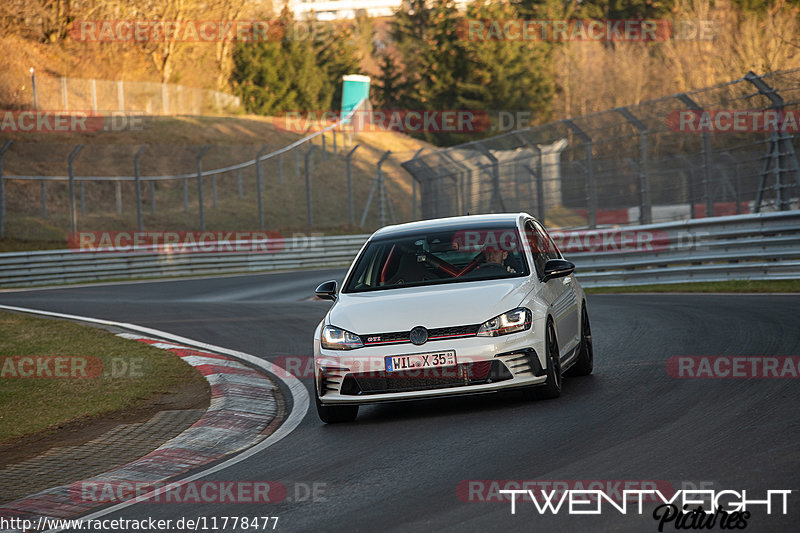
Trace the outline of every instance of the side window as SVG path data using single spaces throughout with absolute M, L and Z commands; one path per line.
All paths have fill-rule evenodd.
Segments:
M 536 223 L 535 225 L 542 241 L 545 243 L 543 250 L 546 254 L 548 259 L 558 259 L 562 258 L 559 250 L 552 239 L 546 231 L 540 224 Z
M 533 261 L 537 275 L 541 278 L 544 272 L 544 265 L 549 258 L 547 252 L 548 245 L 547 241 L 530 220 L 525 224 L 525 237 L 529 244 L 533 255 Z

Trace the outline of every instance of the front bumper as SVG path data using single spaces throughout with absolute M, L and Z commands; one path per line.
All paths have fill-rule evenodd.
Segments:
M 544 342 L 529 334 L 513 335 L 499 337 L 476 337 L 429 342 L 421 346 L 410 344 L 366 347 L 348 351 L 324 350 L 316 342 L 315 367 L 316 386 L 322 405 L 346 404 L 366 404 L 493 392 L 542 384 L 547 379 L 540 354 L 544 353 Z M 401 372 L 386 372 L 383 357 L 433 352 L 455 350 L 457 366 Z

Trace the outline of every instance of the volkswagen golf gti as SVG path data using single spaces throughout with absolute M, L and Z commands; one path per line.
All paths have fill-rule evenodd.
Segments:
M 349 269 L 340 288 L 335 280 L 322 283 L 316 289 L 317 297 L 335 302 L 314 333 L 315 398 L 318 414 L 325 423 L 354 421 L 363 404 L 522 389 L 529 398 L 555 398 L 561 394 L 562 374 L 588 375 L 593 369 L 592 340 L 585 294 L 573 274 L 575 266 L 564 258 L 542 225 L 527 213 L 462 216 L 383 227 L 367 240 Z

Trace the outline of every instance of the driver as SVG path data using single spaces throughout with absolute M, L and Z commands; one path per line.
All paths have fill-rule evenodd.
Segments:
M 486 246 L 482 252 L 482 262 L 477 265 L 469 274 L 478 276 L 489 275 L 496 275 L 510 273 L 514 272 L 503 263 L 508 256 L 508 252 L 495 246 Z

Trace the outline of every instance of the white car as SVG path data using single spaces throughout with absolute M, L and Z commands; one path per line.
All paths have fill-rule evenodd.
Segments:
M 560 396 L 563 371 L 578 375 L 591 374 L 593 366 L 592 342 L 585 293 L 573 275 L 575 266 L 564 258 L 541 224 L 527 213 L 466 216 L 438 219 L 384 227 L 373 234 L 362 248 L 347 273 L 341 289 L 331 280 L 316 287 L 317 297 L 335 302 L 314 333 L 315 393 L 318 414 L 325 423 L 353 421 L 360 405 L 364 404 L 480 393 L 522 388 L 529 397 L 553 398 Z

